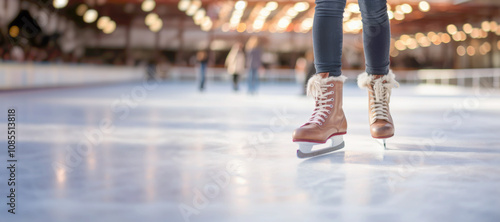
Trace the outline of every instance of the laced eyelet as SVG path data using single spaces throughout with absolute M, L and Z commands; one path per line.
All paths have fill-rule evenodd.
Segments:
M 331 114 L 331 111 L 328 111 L 328 114 Z
M 335 85 L 332 83 L 331 82 L 330 87 L 333 87 Z
M 322 125 L 322 122 L 320 122 L 319 125 Z
M 330 105 L 330 108 L 333 108 L 333 105 Z

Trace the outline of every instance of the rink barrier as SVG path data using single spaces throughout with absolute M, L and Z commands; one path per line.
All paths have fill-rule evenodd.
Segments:
M 454 85 L 464 87 L 468 87 L 479 88 L 483 87 L 492 88 L 500 88 L 500 68 L 486 68 L 484 69 L 461 69 L 439 70 L 434 70 L 430 69 L 424 70 L 418 70 L 418 79 L 423 83 L 429 84 L 448 85 Z
M 295 74 L 294 70 L 290 69 L 269 69 L 259 74 L 259 78 L 261 81 L 272 82 L 291 82 L 295 81 Z M 176 81 L 189 80 L 198 80 L 199 76 L 199 67 L 173 67 L 168 71 L 167 79 Z M 227 69 L 222 67 L 208 67 L 206 75 L 207 80 L 218 81 L 230 81 L 232 77 L 227 73 Z M 240 77 L 241 80 L 245 80 L 248 73 L 243 73 Z
M 265 82 L 296 82 L 297 78 L 294 69 L 274 68 L 262 70 L 259 76 L 259 80 Z M 168 72 L 166 76 L 167 79 L 176 81 L 189 80 L 198 80 L 199 76 L 199 67 L 172 67 Z M 230 81 L 232 77 L 227 72 L 227 68 L 217 67 L 211 67 L 207 69 L 206 79 L 214 81 Z M 344 70 L 342 74 L 348 76 L 348 81 L 354 81 L 360 73 L 365 72 L 362 70 Z M 241 75 L 240 79 L 245 81 L 247 74 L 246 72 Z
M 405 84 L 429 84 L 454 85 L 464 87 L 489 87 L 500 88 L 500 68 L 490 68 L 488 69 L 432 69 L 410 70 L 394 70 L 399 82 Z M 260 75 L 260 80 L 268 82 L 296 82 L 296 77 L 294 69 L 269 69 Z M 194 80 L 198 79 L 198 68 L 194 67 L 173 67 L 169 72 L 166 79 L 175 80 Z M 207 68 L 207 79 L 214 81 L 230 81 L 230 77 L 225 68 L 212 68 Z M 355 82 L 358 75 L 365 70 L 343 70 L 343 75 L 348 77 L 347 82 Z M 244 73 L 240 79 L 244 80 L 247 73 Z
M 143 80 L 146 76 L 146 67 L 111 66 L 99 65 L 70 65 L 66 64 L 0 63 L 0 89 L 4 90 L 29 88 L 52 87 L 109 83 L 130 82 Z M 409 84 L 427 84 L 454 85 L 464 87 L 489 87 L 500 88 L 500 68 L 491 68 L 487 69 L 433 69 L 411 70 L 394 70 L 399 82 Z M 193 81 L 199 78 L 199 67 L 172 67 L 164 74 L 159 74 L 161 78 L 171 81 Z M 294 69 L 288 69 L 272 68 L 264 71 L 260 74 L 260 80 L 264 82 L 297 82 Z M 211 67 L 207 69 L 207 80 L 212 81 L 231 81 L 231 76 L 227 74 L 226 68 L 220 67 Z M 343 70 L 343 75 L 348 77 L 347 82 L 355 82 L 358 74 L 364 72 L 364 70 Z M 246 73 L 241 75 L 241 80 L 245 81 Z
M 61 87 L 81 85 L 113 83 L 139 81 L 145 78 L 146 70 L 144 67 L 107 66 L 101 65 L 75 65 L 59 64 L 7 63 L 0 63 L 0 89 L 3 90 L 32 88 L 51 87 Z

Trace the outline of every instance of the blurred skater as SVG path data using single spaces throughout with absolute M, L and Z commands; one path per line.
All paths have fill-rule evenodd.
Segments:
M 232 75 L 233 87 L 234 92 L 239 90 L 239 77 L 245 70 L 245 55 L 243 51 L 243 48 L 241 43 L 237 43 L 235 44 L 234 44 L 227 57 L 225 63 L 226 68 L 227 66 L 227 70 L 228 74 Z
M 306 74 L 305 72 L 306 68 L 307 61 L 306 60 L 304 57 L 300 57 L 296 60 L 295 65 L 295 77 L 296 83 L 298 83 L 302 85 L 305 80 Z
M 260 45 L 259 40 L 257 36 L 252 36 L 248 41 L 246 45 L 247 59 L 247 64 L 249 69 L 248 82 L 248 89 L 250 94 L 255 94 L 257 91 L 259 80 L 258 70 L 261 66 L 262 64 L 261 57 L 262 59 L 262 51 Z
M 297 59 L 295 68 L 296 80 L 302 87 L 302 95 L 306 95 L 307 82 L 316 72 L 314 65 L 314 57 L 313 52 L 312 50 L 308 50 L 305 54 L 305 56 Z
M 206 76 L 206 72 L 208 60 L 208 54 L 206 51 L 200 50 L 202 51 L 198 51 L 197 56 L 196 55 L 197 60 L 200 65 L 200 79 L 199 90 L 202 91 L 204 90 L 205 86 Z
M 303 83 L 303 94 L 306 95 L 307 83 L 310 78 L 315 74 L 316 74 L 316 71 L 314 63 L 314 53 L 312 50 L 308 50 L 305 55 L 306 63 L 305 73 L 306 73 L 305 81 Z
M 152 81 L 157 79 L 156 73 L 157 75 L 157 65 L 155 61 L 153 60 L 149 60 L 147 63 L 146 76 L 146 80 L 149 81 L 147 82 Z

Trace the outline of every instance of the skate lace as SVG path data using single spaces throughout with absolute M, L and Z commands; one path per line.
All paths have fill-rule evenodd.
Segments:
M 310 124 L 315 123 L 321 125 L 326 121 L 326 119 L 331 112 L 331 108 L 333 108 L 333 104 L 328 104 L 326 103 L 334 101 L 334 98 L 328 99 L 328 96 L 334 94 L 334 91 L 327 92 L 329 87 L 333 87 L 334 85 L 333 83 L 327 84 L 321 84 L 321 78 L 315 76 L 316 79 L 310 79 L 312 80 L 307 90 L 307 94 L 315 98 L 316 106 L 310 118 L 306 124 Z
M 372 114 L 370 122 L 373 123 L 378 119 L 383 120 L 389 120 L 389 110 L 388 106 L 390 99 L 391 89 L 399 87 L 399 83 L 395 81 L 391 82 L 387 82 L 379 81 L 375 80 L 373 86 L 373 90 L 369 89 L 374 94 L 370 94 L 370 104 L 372 104 L 370 107 Z

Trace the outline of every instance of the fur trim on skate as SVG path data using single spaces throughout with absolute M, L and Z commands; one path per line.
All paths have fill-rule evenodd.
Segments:
M 322 85 L 326 85 L 326 84 L 331 81 L 346 82 L 344 81 L 348 78 L 347 77 L 342 75 L 337 77 L 333 76 L 332 77 L 324 78 L 319 74 L 316 74 L 311 77 L 308 81 L 307 88 L 307 95 L 310 96 L 317 98 L 323 94 L 323 92 L 321 88 Z
M 396 86 L 395 87 L 399 86 L 399 84 L 395 79 L 395 74 L 394 74 L 391 69 L 388 74 L 382 77 L 375 80 L 373 75 L 369 75 L 365 72 L 359 75 L 358 74 L 357 81 L 359 88 L 367 88 L 373 80 L 378 81 L 389 83 L 392 85 Z

